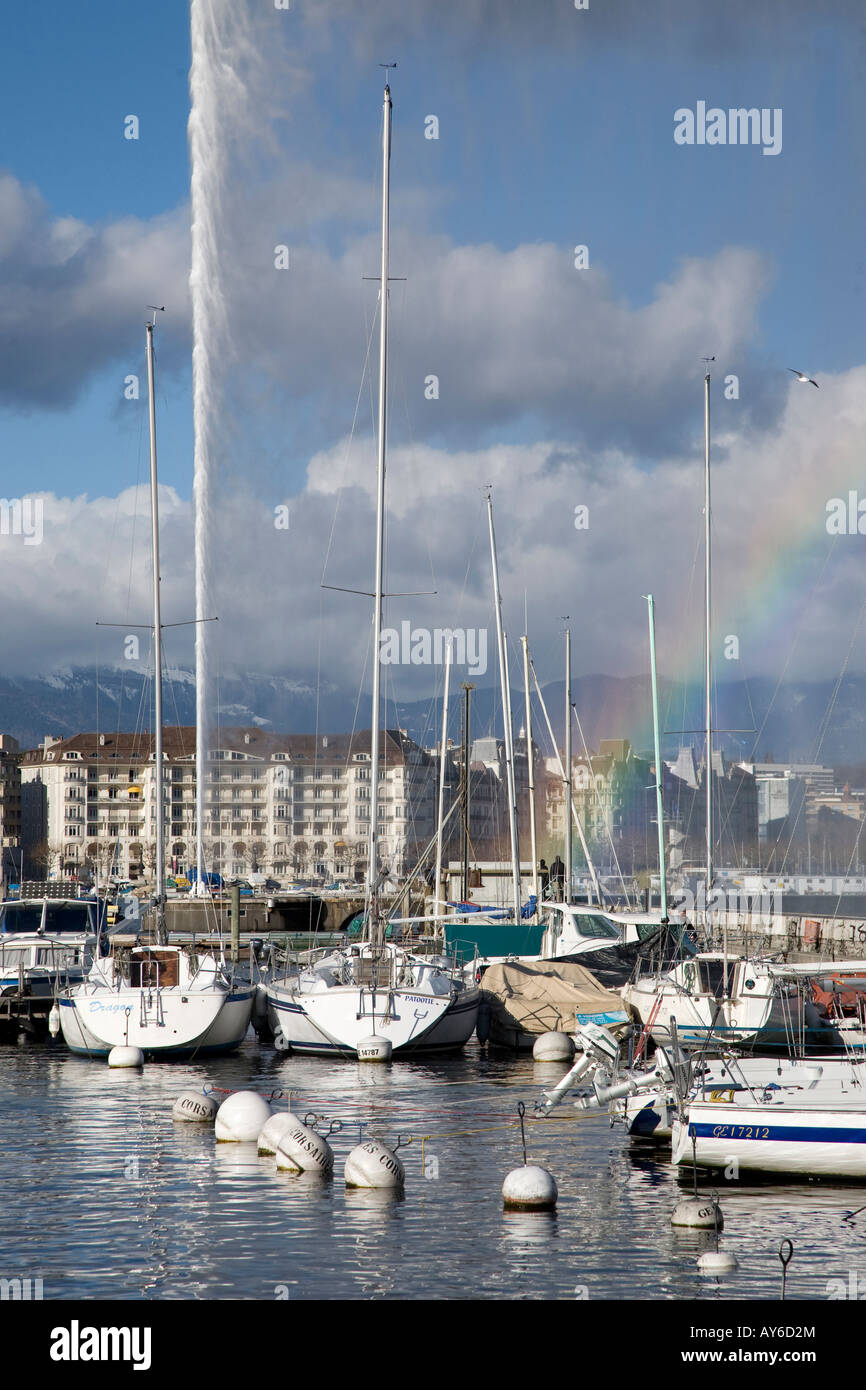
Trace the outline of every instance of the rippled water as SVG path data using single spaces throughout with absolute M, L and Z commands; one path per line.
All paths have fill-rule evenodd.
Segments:
M 664 1153 L 635 1147 L 604 1115 L 578 1115 L 566 1105 L 549 1119 L 527 1124 L 529 1158 L 553 1171 L 561 1192 L 555 1215 L 503 1213 L 500 1188 L 505 1174 L 522 1160 L 515 1108 L 522 1098 L 530 1111 L 542 1087 L 552 1085 L 565 1068 L 483 1053 L 473 1043 L 461 1057 L 434 1062 L 395 1062 L 385 1067 L 278 1056 L 250 1039 L 235 1057 L 199 1064 L 149 1064 L 140 1074 L 73 1057 L 56 1044 L 0 1048 L 3 1200 L 0 1233 L 3 1277 L 42 1278 L 45 1299 L 504 1298 L 776 1299 L 780 1288 L 779 1242 L 788 1237 L 796 1246 L 787 1289 L 791 1298 L 827 1298 L 827 1281 L 857 1270 L 866 1291 L 866 1220 L 843 1218 L 866 1201 L 863 1186 L 718 1184 L 726 1223 L 722 1247 L 737 1254 L 740 1270 L 722 1285 L 697 1275 L 695 1258 L 708 1244 L 708 1235 L 672 1231 L 669 1214 L 682 1190 Z M 331 1139 L 338 1159 L 331 1182 L 280 1174 L 250 1146 L 216 1144 L 212 1127 L 172 1122 L 170 1105 L 182 1089 L 205 1086 L 293 1091 L 293 1110 L 341 1120 L 345 1128 Z M 408 1137 L 406 1194 L 400 1199 L 344 1189 L 343 1160 L 362 1132 L 391 1142 Z

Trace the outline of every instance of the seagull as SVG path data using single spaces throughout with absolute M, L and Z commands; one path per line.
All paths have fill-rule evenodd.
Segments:
M 815 389 L 820 389 L 817 382 L 810 378 L 806 374 L 794 369 L 788 368 L 788 370 L 794 373 L 799 382 L 811 384 L 817 388 Z

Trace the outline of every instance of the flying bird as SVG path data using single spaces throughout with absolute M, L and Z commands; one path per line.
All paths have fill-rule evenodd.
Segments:
M 794 369 L 789 368 L 786 369 L 794 373 L 799 382 L 811 384 L 817 388 L 815 389 L 820 389 L 817 382 L 810 378 L 806 374 Z

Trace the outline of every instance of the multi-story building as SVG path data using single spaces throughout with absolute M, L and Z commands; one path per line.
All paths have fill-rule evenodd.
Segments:
M 370 826 L 370 731 L 349 735 L 284 735 L 243 728 L 222 730 L 208 756 L 208 778 L 204 793 L 204 857 L 208 870 L 236 877 L 255 871 L 278 877 L 362 878 L 366 867 Z M 156 783 L 152 734 L 131 734 L 82 734 L 66 739 L 46 738 L 42 747 L 22 754 L 21 769 L 31 864 L 42 862 L 50 876 L 90 872 L 135 880 L 152 876 L 155 864 Z M 435 831 L 436 773 L 433 760 L 399 730 L 382 733 L 378 823 L 380 860 L 397 875 L 405 873 Z M 196 777 L 194 728 L 167 728 L 163 734 L 165 826 L 168 864 L 178 874 L 196 863 Z
M 21 781 L 19 763 L 19 743 L 9 735 L 0 735 L 0 836 L 2 876 L 4 880 L 20 873 L 20 858 L 22 831 Z

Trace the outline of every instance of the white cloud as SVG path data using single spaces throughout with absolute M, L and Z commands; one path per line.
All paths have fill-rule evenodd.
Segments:
M 394 448 L 390 453 L 387 588 L 393 591 L 437 589 L 435 598 L 389 599 L 386 620 L 429 626 L 493 627 L 484 486 L 493 484 L 507 628 L 515 639 L 523 629 L 524 592 L 540 676 L 558 677 L 560 615 L 571 613 L 577 673 L 639 674 L 646 658 L 644 593 L 657 596 L 660 668 L 670 676 L 688 675 L 701 649 L 702 447 L 697 436 L 690 466 L 672 457 L 647 470 L 626 450 L 591 451 L 558 441 L 453 451 L 424 445 Z M 732 631 L 741 636 L 741 663 L 719 663 L 719 678 L 781 673 L 796 626 L 802 624 L 789 675 L 835 674 L 850 644 L 864 589 L 861 536 L 830 538 L 826 531 L 826 501 L 859 486 L 866 410 L 866 367 L 822 379 L 820 393 L 792 382 L 778 428 L 761 433 L 741 424 L 738 403 L 717 400 L 714 413 L 727 444 L 714 469 L 715 602 L 717 638 Z M 220 669 L 274 670 L 355 690 L 369 661 L 370 600 L 319 589 L 328 539 L 337 518 L 324 581 L 357 589 L 370 588 L 374 531 L 375 450 L 367 437 L 356 440 L 346 462 L 345 442 L 311 459 L 307 483 L 295 498 L 267 498 L 243 488 L 212 519 Z M 95 629 L 94 620 L 147 622 L 150 610 L 148 500 L 144 489 L 128 489 L 116 498 L 59 498 L 44 494 L 44 543 L 27 547 L 20 537 L 0 536 L 0 584 L 5 595 L 4 668 L 11 673 L 44 667 L 48 650 L 58 665 L 120 661 L 123 629 Z M 192 617 L 191 503 L 161 488 L 163 616 L 170 623 Z M 396 667 L 388 672 L 397 698 L 408 699 L 433 689 L 434 672 Z M 289 531 L 274 528 L 273 505 L 287 499 L 292 507 Z M 170 633 L 169 662 L 188 659 L 187 637 Z M 574 530 L 574 506 L 589 506 L 589 531 Z M 851 665 L 862 668 L 863 632 Z

